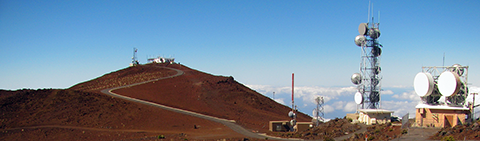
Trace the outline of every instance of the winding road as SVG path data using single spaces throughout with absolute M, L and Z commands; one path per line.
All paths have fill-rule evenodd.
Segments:
M 177 72 L 175 75 L 159 78 L 147 81 L 132 84 L 118 87 L 103 89 L 105 90 L 101 90 L 102 93 L 115 97 L 120 98 L 134 102 L 157 107 L 163 109 L 179 113 L 196 117 L 216 122 L 220 123 L 228 127 L 234 131 L 238 133 L 246 136 L 252 138 L 263 139 L 267 138 L 277 140 L 283 140 L 288 141 L 297 140 L 301 140 L 303 139 L 281 138 L 270 136 L 263 134 L 259 134 L 251 132 L 239 125 L 234 122 L 236 121 L 232 120 L 224 119 L 211 116 L 203 114 L 176 108 L 163 105 L 138 99 L 117 94 L 111 91 L 113 91 L 119 89 L 140 85 L 148 83 L 165 79 L 173 78 L 184 74 L 184 72 L 180 70 L 172 68 L 166 67 L 160 67 L 163 68 L 173 70 Z

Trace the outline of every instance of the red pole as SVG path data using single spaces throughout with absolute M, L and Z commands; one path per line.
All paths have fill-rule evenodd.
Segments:
M 294 73 L 292 73 L 292 111 L 294 111 Z

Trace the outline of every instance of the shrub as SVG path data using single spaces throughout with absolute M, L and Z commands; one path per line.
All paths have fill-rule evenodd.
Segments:
M 452 137 L 454 136 L 446 136 L 442 138 L 442 141 L 454 141 L 456 140 Z
M 160 135 L 159 134 L 158 139 L 165 139 L 165 136 L 164 135 Z
M 401 133 L 403 134 L 407 134 L 408 133 L 407 129 L 404 129 L 404 131 L 403 129 Z

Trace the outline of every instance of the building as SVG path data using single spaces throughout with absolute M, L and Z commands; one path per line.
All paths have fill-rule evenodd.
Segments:
M 358 122 L 363 123 L 367 125 L 378 124 L 385 124 L 391 122 L 391 114 L 394 112 L 392 111 L 381 109 L 359 109 L 358 112 Z
M 434 105 L 420 104 L 416 106 L 416 119 L 415 126 L 420 127 L 452 127 L 458 125 L 460 125 L 465 123 L 466 115 L 470 114 L 470 109 L 467 107 L 457 107 L 441 105 Z
M 291 125 L 290 121 L 286 121 L 288 120 L 284 121 L 270 121 L 269 124 L 269 131 L 276 132 L 286 132 L 291 131 Z M 314 124 L 311 122 L 296 122 L 297 130 L 298 131 L 303 131 L 308 129 Z
M 150 63 L 174 63 L 175 58 L 168 58 L 162 57 L 159 57 L 155 58 L 149 58 L 146 60 Z

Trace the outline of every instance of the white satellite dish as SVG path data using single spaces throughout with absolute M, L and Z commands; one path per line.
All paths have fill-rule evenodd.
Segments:
M 355 99 L 354 97 L 355 101 L 355 103 L 358 104 L 362 104 L 363 102 L 363 97 L 361 93 L 359 92 L 358 91 L 355 95 Z
M 430 95 L 433 92 L 434 88 L 435 85 L 434 80 L 431 74 L 430 73 L 426 73 L 420 72 L 415 76 L 414 83 L 414 89 L 418 96 L 419 95 L 421 97 Z
M 360 47 L 364 45 L 366 42 L 366 37 L 363 35 L 358 35 L 356 36 L 354 41 L 356 45 Z
M 312 113 L 312 114 L 315 118 L 317 114 L 317 108 L 315 108 Z
M 457 73 L 455 73 L 448 71 L 444 71 L 446 72 L 441 73 L 438 79 L 438 88 L 440 92 L 443 96 L 452 96 L 456 94 L 457 94 L 460 89 L 461 85 L 461 82 L 459 77 Z

